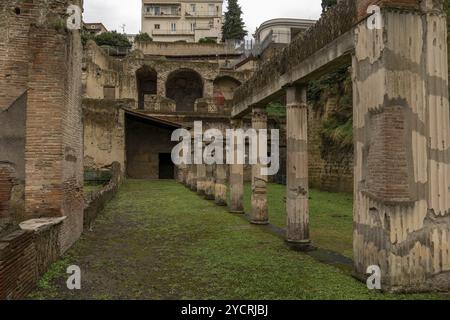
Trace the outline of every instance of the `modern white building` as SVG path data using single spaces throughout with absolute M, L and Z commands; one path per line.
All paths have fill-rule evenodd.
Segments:
M 257 56 L 264 55 L 264 52 L 268 52 L 270 57 L 274 51 L 287 45 L 299 34 L 305 31 L 317 22 L 314 20 L 286 18 L 278 18 L 263 22 L 257 29 L 254 35 L 255 41 L 255 50 L 254 54 Z
M 222 37 L 223 12 L 223 0 L 160 0 L 142 0 L 142 26 L 141 31 L 150 35 L 154 41 L 171 42 L 181 41 L 192 42 L 198 42 L 202 39 L 211 39 L 219 43 Z

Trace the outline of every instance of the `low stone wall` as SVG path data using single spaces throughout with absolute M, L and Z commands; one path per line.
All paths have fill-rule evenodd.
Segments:
M 30 220 L 24 222 L 19 225 L 21 229 L 12 232 L 0 238 L 0 300 L 20 299 L 24 298 L 34 289 L 38 282 L 40 277 L 44 274 L 50 264 L 56 261 L 61 254 L 60 242 L 61 230 L 61 224 L 65 217 L 61 218 L 46 218 Z
M 120 186 L 122 179 L 121 167 L 118 162 L 114 162 L 111 166 L 111 179 L 101 190 L 93 192 L 86 196 L 85 197 L 84 222 L 84 229 L 89 229 L 90 228 L 100 212 L 102 211 L 106 203 L 110 201 L 114 197 Z

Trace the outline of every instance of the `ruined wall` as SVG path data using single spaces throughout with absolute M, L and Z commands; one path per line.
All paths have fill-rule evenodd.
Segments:
M 45 227 L 41 222 L 28 221 L 35 225 L 41 224 L 40 227 L 14 231 L 0 238 L 0 300 L 21 299 L 25 298 L 35 287 L 40 278 L 45 272 L 50 264 L 56 261 L 60 255 L 61 251 L 60 245 L 61 229 L 60 221 L 48 223 Z
M 323 142 L 321 137 L 322 125 L 325 116 L 322 111 L 309 106 L 308 117 L 308 129 L 309 183 L 310 187 L 325 191 L 334 192 L 353 192 L 353 152 L 342 153 L 337 156 L 333 155 L 323 154 L 322 150 L 323 146 Z M 325 108 L 330 107 L 329 102 L 334 103 L 330 100 Z
M 159 179 L 159 154 L 162 153 L 170 154 L 176 143 L 171 141 L 171 135 L 174 129 L 162 128 L 148 123 L 144 120 L 136 118 L 127 117 L 126 122 L 126 141 L 127 163 L 126 173 L 128 178 L 141 179 Z
M 62 251 L 66 250 L 81 234 L 82 226 L 82 138 L 80 92 L 81 94 L 81 44 L 79 32 L 66 30 L 67 7 L 71 4 L 82 5 L 82 0 L 72 1 L 37 0 L 33 1 L 1 1 L 0 34 L 0 83 L 1 107 L 3 111 L 28 89 L 26 103 L 25 156 L 20 158 L 25 159 L 25 214 L 27 218 L 47 216 L 67 216 L 61 235 Z
M 30 57 L 30 53 L 28 49 L 28 38 L 31 20 L 35 19 L 37 12 L 35 3 L 22 0 L 2 0 L 0 3 L 0 95 L 0 111 L 7 108 L 20 96 L 27 90 L 28 76 L 28 68 Z
M 142 52 L 138 50 L 134 51 L 124 59 L 120 60 L 109 56 L 99 47 L 92 41 L 86 45 L 84 52 L 83 69 L 83 93 L 85 98 L 104 99 L 103 87 L 115 87 L 116 91 L 116 99 L 135 99 L 137 109 L 138 93 L 137 89 L 136 72 L 144 65 L 157 72 L 157 94 L 166 98 L 166 84 L 169 76 L 180 70 L 191 70 L 199 74 L 203 82 L 203 98 L 211 98 L 214 96 L 214 80 L 220 77 L 225 76 L 236 79 L 237 81 L 242 82 L 250 77 L 251 71 L 238 72 L 231 70 L 220 70 L 218 62 L 206 62 L 189 60 L 183 61 L 174 61 L 168 60 L 163 57 L 157 57 L 147 56 Z
M 94 171 L 109 166 L 114 162 L 118 162 L 124 171 L 125 166 L 125 121 L 123 108 L 130 108 L 134 106 L 134 100 L 117 100 L 113 101 L 107 100 L 83 99 L 83 114 L 84 136 L 84 171 Z
M 7 223 L 20 222 L 24 214 L 24 195 L 25 173 L 25 164 L 24 160 L 25 148 L 25 124 L 27 95 L 24 93 L 8 108 L 0 112 L 0 207 L 0 224 Z

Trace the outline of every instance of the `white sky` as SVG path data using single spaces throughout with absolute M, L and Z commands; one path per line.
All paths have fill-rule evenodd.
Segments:
M 238 0 L 244 12 L 244 19 L 249 35 L 253 34 L 256 28 L 264 21 L 275 18 L 291 18 L 318 19 L 321 12 L 321 0 Z M 122 25 L 125 24 L 125 32 L 132 34 L 140 32 L 141 18 L 141 0 L 84 0 L 84 22 L 101 22 L 110 30 L 116 30 L 122 32 Z M 227 6 L 224 5 L 225 11 Z

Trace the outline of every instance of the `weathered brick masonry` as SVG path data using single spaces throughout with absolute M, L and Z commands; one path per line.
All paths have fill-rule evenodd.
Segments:
M 79 31 L 66 29 L 67 7 L 71 4 L 82 6 L 82 0 L 0 0 L 0 189 L 0 219 L 6 217 L 16 223 L 29 219 L 45 217 L 65 217 L 63 224 L 48 229 L 50 234 L 20 231 L 0 240 L 0 298 L 21 298 L 37 280 L 37 276 L 45 270 L 47 264 L 69 248 L 79 237 L 83 228 L 83 150 L 81 98 L 81 73 L 82 51 Z

